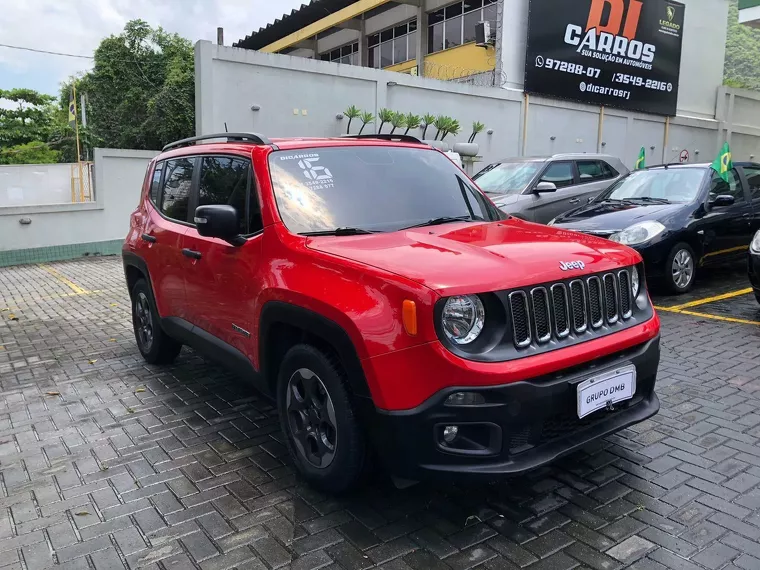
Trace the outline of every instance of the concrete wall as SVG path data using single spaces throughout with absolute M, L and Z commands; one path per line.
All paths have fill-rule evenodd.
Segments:
M 678 114 L 712 119 L 715 110 L 717 89 L 722 85 L 726 38 L 727 34 L 728 0 L 681 0 L 686 6 L 678 105 Z M 522 89 L 524 81 L 525 58 L 527 37 L 529 0 L 505 0 L 502 22 L 503 43 L 501 47 L 503 71 L 506 75 L 507 87 Z
M 141 189 L 148 163 L 157 153 L 149 151 L 95 149 L 95 177 L 96 201 L 88 203 L 26 206 L 10 206 L 0 207 L 0 252 L 106 241 L 123 239 L 128 230 L 130 214 L 138 204 Z M 31 220 L 29 224 L 20 224 L 21 219 Z
M 6 165 L 0 166 L 0 207 L 45 204 L 54 204 L 71 203 L 71 164 L 63 164 L 25 165 Z

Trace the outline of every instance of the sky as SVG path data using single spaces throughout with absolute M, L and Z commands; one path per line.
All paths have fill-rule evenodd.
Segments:
M 309 0 L 0 0 L 2 15 L 0 19 L 0 44 L 91 56 L 102 38 L 121 32 L 127 21 L 138 18 L 187 38 L 194 43 L 199 40 L 216 41 L 216 29 L 220 26 L 224 28 L 225 45 L 230 45 L 296 8 Z M 0 89 L 29 88 L 57 96 L 60 83 L 68 77 L 89 70 L 92 60 L 41 54 L 0 47 Z

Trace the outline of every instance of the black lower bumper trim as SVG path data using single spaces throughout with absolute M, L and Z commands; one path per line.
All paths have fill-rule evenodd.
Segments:
M 409 479 L 421 479 L 433 476 L 449 478 L 459 477 L 493 479 L 534 469 L 575 451 L 590 442 L 640 422 L 656 414 L 661 406 L 654 390 L 659 359 L 659 337 L 644 344 L 559 374 L 500 386 L 474 388 L 454 387 L 439 392 L 415 409 L 399 412 L 370 411 L 370 430 L 374 445 L 393 474 Z M 577 385 L 589 378 L 630 364 L 636 367 L 636 390 L 633 399 L 616 404 L 612 410 L 600 410 L 582 419 L 577 418 Z M 448 396 L 459 391 L 476 392 L 481 396 L 479 405 L 456 407 L 444 405 Z M 452 447 L 442 441 L 443 428 L 457 425 L 466 445 L 460 448 Z

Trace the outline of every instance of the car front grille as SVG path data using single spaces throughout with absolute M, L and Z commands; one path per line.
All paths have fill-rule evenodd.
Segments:
M 633 299 L 631 285 L 630 268 L 606 273 L 575 279 L 568 283 L 562 282 L 535 287 L 527 291 L 519 290 L 509 294 L 511 314 L 513 344 L 519 349 L 544 345 L 553 340 L 560 341 L 572 334 L 578 335 L 629 320 L 633 315 Z

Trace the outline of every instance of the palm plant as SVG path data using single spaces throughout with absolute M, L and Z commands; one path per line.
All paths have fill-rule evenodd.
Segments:
M 362 123 L 361 130 L 360 128 L 359 135 L 363 134 L 363 131 L 367 124 L 374 122 L 375 118 L 374 114 L 370 112 L 364 111 L 366 112 L 362 112 L 359 118 Z
M 406 130 L 404 134 L 408 134 L 410 130 L 416 129 L 420 127 L 420 123 L 421 119 L 420 117 L 410 112 L 405 117 Z
M 393 127 L 391 131 L 391 135 L 395 133 L 396 129 L 406 127 L 406 114 L 399 112 L 394 112 L 391 121 Z
M 473 143 L 477 135 L 485 129 L 485 124 L 475 121 L 472 126 L 472 133 L 468 140 L 469 143 Z
M 353 119 L 359 118 L 361 114 L 361 110 L 354 105 L 350 105 L 344 112 L 344 116 L 349 119 L 347 127 L 347 131 L 346 134 L 350 134 L 350 130 Z
M 455 136 L 460 133 L 461 127 L 458 121 L 454 119 L 448 118 L 447 117 L 448 121 L 444 130 L 441 136 L 441 141 L 443 141 L 446 136 L 450 134 Z
M 436 119 L 434 115 L 427 113 L 422 118 L 422 124 L 423 130 L 422 139 L 425 140 L 428 127 L 434 123 Z
M 380 125 L 378 129 L 378 134 L 382 133 L 383 126 L 387 123 L 391 123 L 393 119 L 394 112 L 386 108 L 381 108 L 378 114 L 378 117 L 380 121 Z
M 450 118 L 442 115 L 438 115 L 433 123 L 433 125 L 437 130 L 434 140 L 438 140 L 438 137 L 443 133 L 444 133 L 451 120 Z

